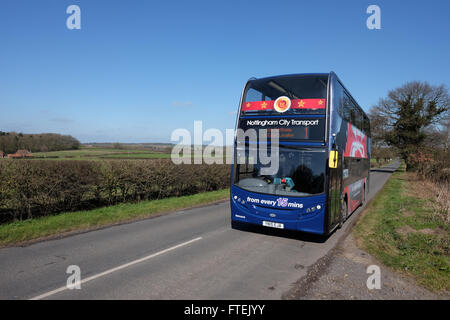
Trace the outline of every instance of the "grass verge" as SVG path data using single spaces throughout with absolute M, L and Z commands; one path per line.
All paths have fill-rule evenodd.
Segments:
M 158 200 L 144 201 L 137 203 L 120 204 L 91 210 L 70 212 L 63 213 L 53 216 L 44 217 L 0 225 L 0 246 L 7 246 L 24 243 L 45 238 L 52 237 L 68 233 L 84 231 L 121 223 L 142 219 L 185 208 L 188 208 L 215 202 L 222 200 L 227 199 L 229 195 L 229 189 L 225 189 L 186 196 L 169 198 Z
M 392 175 L 382 190 L 371 203 L 365 213 L 359 220 L 353 231 L 356 240 L 358 245 L 374 256 L 381 262 L 395 270 L 414 278 L 417 283 L 433 291 L 448 294 L 450 290 L 450 263 L 449 252 L 450 238 L 448 221 L 442 219 L 442 215 L 433 204 L 433 197 L 426 193 L 421 182 L 415 178 L 413 174 L 405 172 L 403 165 L 399 170 Z

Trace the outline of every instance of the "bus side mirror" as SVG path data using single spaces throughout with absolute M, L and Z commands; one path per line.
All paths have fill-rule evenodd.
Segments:
M 330 151 L 329 158 L 329 167 L 332 168 L 337 168 L 338 160 L 338 151 L 334 150 L 332 151 Z

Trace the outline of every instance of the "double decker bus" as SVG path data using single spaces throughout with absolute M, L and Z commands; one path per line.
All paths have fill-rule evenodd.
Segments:
M 298 230 L 305 232 L 326 235 L 342 225 L 351 213 L 364 203 L 369 188 L 370 166 L 370 123 L 367 116 L 334 72 L 322 74 L 298 74 L 268 77 L 259 79 L 252 78 L 246 84 L 242 93 L 236 125 L 236 132 L 244 132 L 243 139 L 235 138 L 234 162 L 231 175 L 231 219 L 232 227 L 247 223 L 282 229 Z M 268 155 L 277 157 L 277 168 L 268 174 L 267 161 L 262 161 L 259 153 L 251 150 L 266 147 Z M 251 128 L 258 132 L 264 132 L 268 139 L 260 139 L 258 135 L 247 135 Z M 276 129 L 279 137 L 276 152 L 271 138 Z

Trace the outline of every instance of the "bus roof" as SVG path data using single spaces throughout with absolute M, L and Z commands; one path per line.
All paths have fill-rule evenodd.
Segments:
M 290 74 L 280 75 L 270 76 L 266 77 L 258 78 L 253 77 L 249 79 L 249 81 L 256 80 L 262 80 L 279 78 L 288 77 L 308 76 L 328 76 L 331 74 L 329 73 L 299 73 L 297 74 Z

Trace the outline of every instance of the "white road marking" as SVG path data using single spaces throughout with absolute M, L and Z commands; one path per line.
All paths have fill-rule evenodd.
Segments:
M 163 254 L 176 249 L 194 242 L 203 239 L 201 236 L 196 238 L 185 242 L 163 250 L 158 252 L 136 260 L 130 262 L 119 266 L 118 267 L 112 268 L 100 273 L 84 279 L 79 282 L 82 284 L 92 280 L 97 279 L 101 277 L 123 269 L 139 263 L 150 259 Z M 40 300 L 60 292 L 67 290 L 67 285 L 32 298 L 29 300 Z

